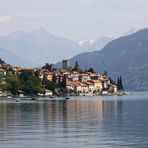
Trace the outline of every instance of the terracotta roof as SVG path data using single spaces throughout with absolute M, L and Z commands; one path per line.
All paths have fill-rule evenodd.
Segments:
M 96 83 L 100 83 L 102 81 L 98 80 L 89 80 L 88 82 Z
M 93 85 L 93 82 L 87 82 L 84 84 L 89 85 Z
M 80 74 L 80 76 L 89 76 L 89 74 Z
M 44 74 L 49 75 L 53 75 L 53 73 L 51 72 L 44 72 Z
M 80 82 L 74 82 L 70 81 L 66 83 L 68 84 L 66 85 L 71 86 L 76 86 L 87 87 L 87 85 Z
M 99 77 L 100 75 L 101 74 L 94 73 L 89 75 L 92 77 L 96 76 Z
M 102 78 L 101 81 L 107 81 L 109 79 L 107 78 Z

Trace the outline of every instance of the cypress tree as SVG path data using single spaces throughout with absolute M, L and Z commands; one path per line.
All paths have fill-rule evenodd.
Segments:
M 86 71 L 93 73 L 94 73 L 94 69 L 91 67 Z
M 56 83 L 57 81 L 57 76 L 54 74 L 52 78 L 52 82 Z
M 74 65 L 73 71 L 75 71 L 79 72 L 80 71 L 80 67 L 78 62 L 75 62 L 75 67 Z
M 59 74 L 58 83 L 58 88 L 61 88 L 61 76 Z
M 61 84 L 61 86 L 62 88 L 66 88 L 67 77 L 66 73 L 63 77 Z
M 118 90 L 122 89 L 120 87 L 120 80 L 118 76 L 117 85 Z
M 122 81 L 122 77 L 120 75 L 120 87 L 122 91 L 124 90 Z
M 104 75 L 107 76 L 108 76 L 108 72 L 106 71 L 104 71 Z
M 120 77 L 122 76 L 118 77 L 117 83 L 117 87 L 119 91 L 123 91 L 124 90 L 122 81 L 122 77 Z

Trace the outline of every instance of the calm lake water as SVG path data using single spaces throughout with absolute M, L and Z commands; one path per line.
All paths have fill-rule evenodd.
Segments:
M 132 95 L 119 97 L 115 96 L 111 97 L 74 97 L 69 100 L 65 100 L 61 98 L 57 99 L 34 102 L 30 101 L 20 102 L 22 103 L 16 103 L 15 100 L 0 100 L 0 148 L 120 148 L 124 147 L 139 148 L 148 148 L 148 92 L 141 92 L 139 93 L 135 93 Z

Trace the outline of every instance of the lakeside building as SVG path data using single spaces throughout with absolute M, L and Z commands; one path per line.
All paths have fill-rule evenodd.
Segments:
M 79 80 L 83 83 L 88 81 L 91 80 L 90 75 L 86 73 L 81 73 L 83 74 L 79 74 Z
M 9 64 L 1 64 L 0 67 L 0 74 L 4 75 L 4 76 L 8 74 L 9 75 L 19 76 L 21 72 L 26 70 L 32 71 L 33 75 L 38 71 L 39 75 L 38 76 L 42 83 L 43 79 L 45 79 L 49 82 L 49 86 L 50 84 L 53 86 L 48 87 L 44 87 L 45 92 L 44 95 L 45 96 L 49 96 L 53 94 L 54 92 L 58 92 L 59 90 L 59 88 L 63 87 L 68 90 L 65 91 L 70 94 L 74 93 L 81 94 L 100 94 L 117 93 L 118 90 L 117 87 L 116 83 L 112 84 L 110 78 L 106 75 L 98 72 L 90 71 L 83 71 L 81 70 L 79 65 L 77 61 L 75 68 L 69 69 L 69 61 L 67 60 L 63 60 L 62 63 L 62 69 L 57 70 L 57 69 L 54 68 L 54 65 L 48 65 L 38 69 L 34 68 L 26 68 L 14 67 Z M 2 84 L 3 83 L 5 82 L 4 78 L 1 78 L 0 80 Z M 54 90 L 50 87 L 55 87 L 56 86 L 55 91 L 52 91 Z M 20 89 L 19 92 L 20 90 L 19 94 L 23 95 L 23 91 L 22 93 Z M 0 95 L 4 94 L 3 93 L 1 90 Z M 50 66 L 50 68 L 47 68 L 47 66 Z M 56 83 L 54 86 L 53 83 Z
M 88 86 L 87 85 L 80 82 L 76 82 L 68 81 L 66 86 L 68 90 L 76 93 L 88 93 Z

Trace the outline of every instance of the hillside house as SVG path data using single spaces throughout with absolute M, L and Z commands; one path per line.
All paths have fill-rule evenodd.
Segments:
M 93 93 L 94 91 L 94 83 L 92 82 L 86 82 L 85 84 L 87 85 L 88 89 L 88 93 Z
M 99 80 L 89 80 L 91 81 L 87 81 L 93 83 L 93 88 L 94 86 L 93 90 L 96 92 L 103 90 L 102 89 L 102 82 Z
M 69 74 L 68 77 L 68 81 L 73 81 L 74 82 L 79 81 L 79 76 L 78 72 L 73 72 Z
M 88 81 L 91 80 L 90 75 L 86 73 L 84 74 L 85 73 L 79 75 L 79 81 L 83 83 Z
M 80 82 L 74 82 L 71 81 L 67 82 L 67 89 L 74 92 L 79 93 L 88 93 L 88 89 L 87 85 Z

